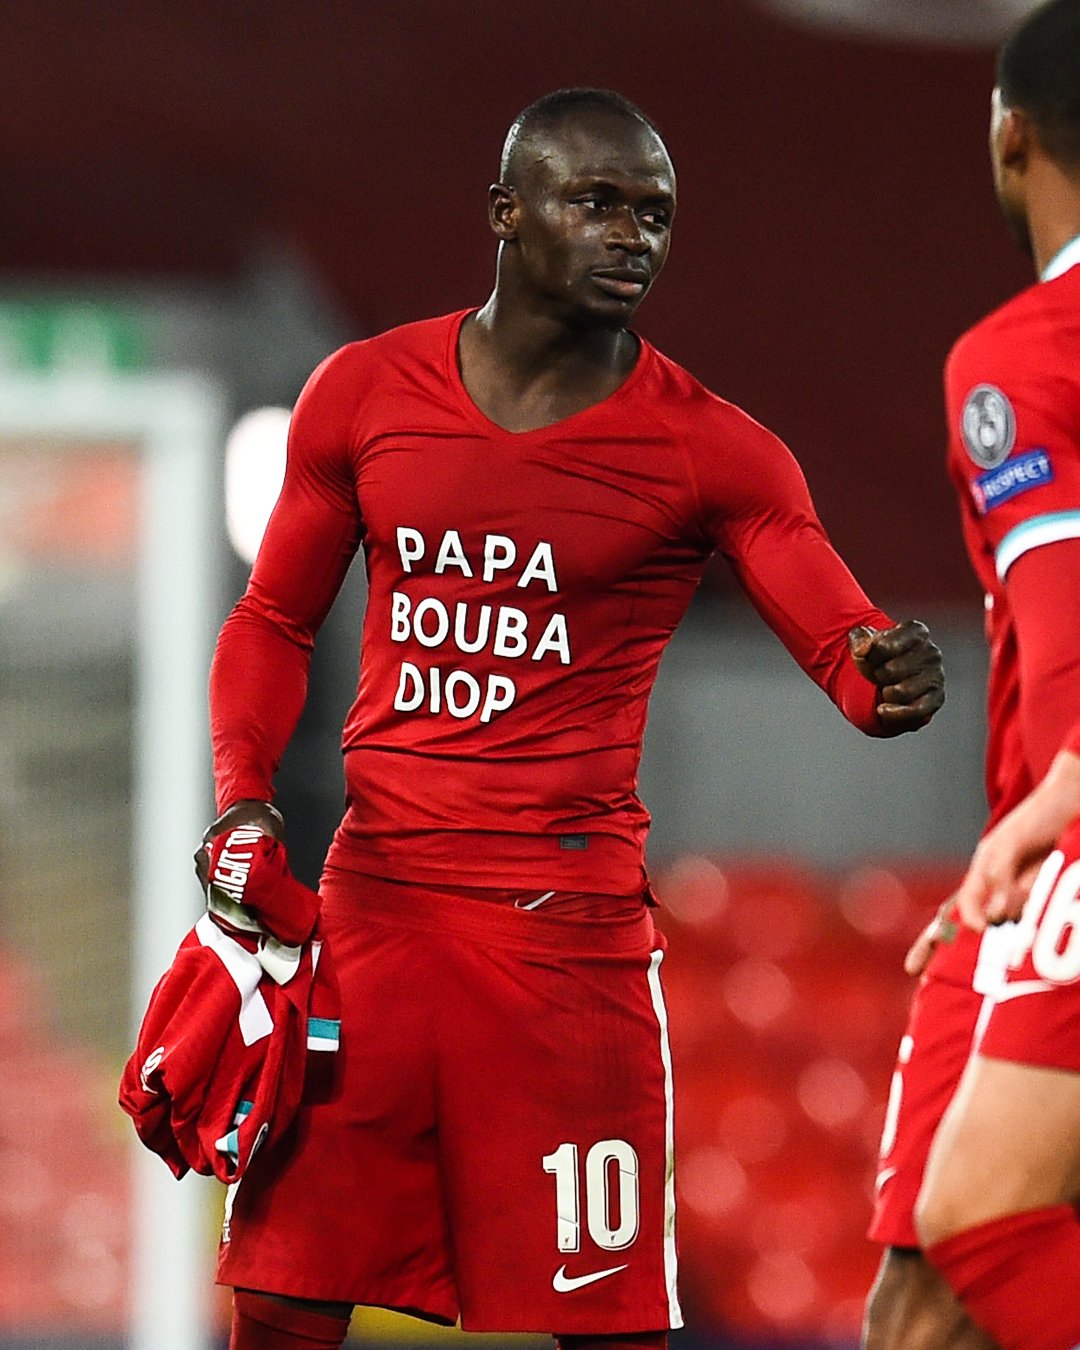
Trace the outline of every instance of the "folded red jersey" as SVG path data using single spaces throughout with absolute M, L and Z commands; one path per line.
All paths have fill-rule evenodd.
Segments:
M 119 1103 L 132 1118 L 141 1142 L 160 1155 L 178 1178 L 190 1169 L 231 1183 L 241 1177 L 257 1151 L 279 1138 L 293 1118 L 303 1090 L 308 1051 L 335 1051 L 340 1037 L 339 999 L 328 951 L 317 933 L 318 896 L 289 875 L 282 845 L 264 849 L 258 840 L 236 840 L 232 831 L 234 856 L 242 843 L 250 855 L 243 870 L 227 858 L 224 867 L 243 871 L 242 901 L 209 893 L 211 911 L 228 907 L 227 925 L 214 912 L 203 915 L 182 941 L 171 966 L 155 988 L 120 1085 Z M 279 935 L 304 939 L 289 946 L 260 923 L 264 907 Z M 229 853 L 226 840 L 211 852 L 212 861 Z

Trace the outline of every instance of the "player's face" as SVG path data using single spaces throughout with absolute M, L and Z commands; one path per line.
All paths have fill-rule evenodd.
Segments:
M 1016 129 L 1012 123 L 1012 115 L 1003 102 L 1000 89 L 995 88 L 992 95 L 990 126 L 990 151 L 995 190 L 1000 207 L 1011 232 L 1024 251 L 1031 257 L 1033 252 L 1023 182 L 1012 166 Z
M 658 136 L 643 124 L 627 117 L 609 117 L 586 124 L 567 122 L 537 144 L 515 192 L 514 234 L 512 239 L 519 279 L 537 300 L 564 318 L 619 327 L 628 321 L 666 261 L 675 206 L 675 176 L 667 151 Z

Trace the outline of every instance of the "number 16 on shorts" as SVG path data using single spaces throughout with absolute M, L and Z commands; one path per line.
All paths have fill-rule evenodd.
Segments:
M 577 1143 L 564 1142 L 542 1159 L 543 1170 L 555 1177 L 555 1200 L 557 1219 L 556 1241 L 559 1252 L 567 1253 L 580 1251 L 583 1214 L 589 1236 L 598 1248 L 611 1251 L 623 1250 L 633 1243 L 638 1234 L 640 1219 L 638 1156 L 632 1146 L 624 1139 L 605 1139 L 590 1145 L 583 1160 Z
M 1035 975 L 1043 980 L 1059 984 L 1071 983 L 1080 978 L 1080 860 L 1073 860 L 1066 865 L 1066 854 L 1060 848 L 1051 853 L 1044 863 L 1032 888 L 1016 930 L 1011 967 L 1016 971 L 1029 959 Z

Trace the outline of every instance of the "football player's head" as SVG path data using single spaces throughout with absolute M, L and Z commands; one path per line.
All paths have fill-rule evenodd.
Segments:
M 500 284 L 514 287 L 519 299 L 575 322 L 620 326 L 627 322 L 666 260 L 675 205 L 675 175 L 667 149 L 654 123 L 630 101 L 609 89 L 577 88 L 554 91 L 527 107 L 512 124 L 503 147 L 499 181 L 490 188 L 490 219 L 500 243 Z
M 1029 196 L 1033 183 L 1048 181 L 1045 174 L 1033 176 L 1030 169 L 1039 163 L 1053 165 L 1062 175 L 1080 185 L 1080 0 L 1049 0 L 1035 8 L 1016 28 L 1000 50 L 992 107 L 990 141 L 995 187 L 1003 212 L 1018 241 L 1031 253 Z

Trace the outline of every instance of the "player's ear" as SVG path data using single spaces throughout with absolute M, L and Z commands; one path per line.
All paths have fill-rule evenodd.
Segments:
M 1036 134 L 1034 126 L 1028 114 L 1021 109 L 1003 108 L 998 136 L 999 152 L 1002 165 L 1011 169 L 1022 169 L 1026 166 Z
M 490 226 L 501 241 L 507 242 L 516 238 L 517 222 L 520 202 L 515 189 L 500 183 L 494 183 L 489 188 L 488 211 Z

